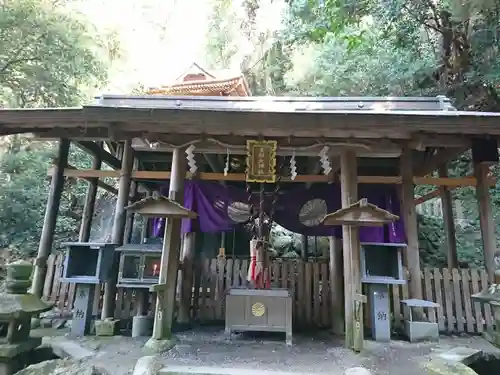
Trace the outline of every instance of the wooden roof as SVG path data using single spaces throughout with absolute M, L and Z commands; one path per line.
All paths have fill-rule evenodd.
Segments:
M 213 73 L 206 70 L 196 63 L 194 63 L 172 84 L 149 89 L 147 93 L 149 95 L 193 96 L 250 96 L 251 94 L 248 84 L 243 74 L 238 74 L 227 72 L 223 72 Z
M 388 211 L 368 202 L 366 197 L 347 207 L 338 210 L 325 216 L 322 221 L 324 225 L 330 226 L 343 225 L 375 226 L 381 226 L 390 223 L 399 219 L 399 216 L 395 215 Z
M 164 196 L 159 196 L 157 197 L 147 197 L 126 207 L 126 210 L 145 216 L 179 218 L 186 218 L 193 219 L 197 217 L 196 213 L 184 207 L 178 203 Z

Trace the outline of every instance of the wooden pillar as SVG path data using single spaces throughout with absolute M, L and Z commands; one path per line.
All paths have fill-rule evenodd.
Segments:
M 59 142 L 58 155 L 54 168 L 49 192 L 44 220 L 38 251 L 32 282 L 32 293 L 39 298 L 42 296 L 43 287 L 47 270 L 47 260 L 53 246 L 53 241 L 59 207 L 64 185 L 64 170 L 67 164 L 70 142 L 68 139 L 61 139 Z
M 90 179 L 83 211 L 82 218 L 79 235 L 79 242 L 88 242 L 90 237 L 91 229 L 95 206 L 95 202 L 98 190 L 98 177 Z M 97 155 L 93 155 L 92 166 L 92 170 L 100 170 L 102 165 L 102 161 L 101 157 Z M 101 145 L 102 141 L 97 144 Z
M 180 253 L 181 235 L 181 226 L 182 220 L 167 218 L 166 220 L 164 240 L 162 252 L 160 273 L 159 278 L 159 287 L 157 300 L 152 340 L 169 340 L 172 334 L 172 327 L 175 309 L 176 293 L 176 288 Z M 180 204 L 183 204 L 184 196 L 184 183 L 186 166 L 186 162 L 181 149 L 175 148 L 173 153 L 169 194 L 170 199 L 174 200 Z
M 450 271 L 454 268 L 458 268 L 458 258 L 456 240 L 456 234 L 453 211 L 453 204 L 452 193 L 449 188 L 445 186 L 440 186 L 440 194 L 443 212 L 444 227 L 447 247 L 447 260 L 448 268 Z M 448 177 L 448 171 L 446 165 L 443 165 L 438 168 L 439 176 L 442 177 Z
M 422 299 L 422 287 L 420 265 L 417 216 L 414 195 L 412 151 L 408 146 L 403 147 L 400 163 L 402 181 L 402 201 L 401 214 L 403 218 L 406 233 L 407 243 L 407 251 L 406 256 L 408 269 L 410 274 L 409 289 L 410 298 Z
M 363 343 L 363 310 L 361 298 L 362 294 L 361 284 L 360 263 L 360 251 L 359 228 L 355 226 L 349 226 L 343 225 L 343 256 L 344 274 L 345 322 L 345 343 L 346 347 L 357 351 L 361 350 Z M 347 207 L 356 202 L 358 198 L 357 179 L 357 163 L 355 150 L 344 150 L 341 154 L 341 195 L 342 207 Z
M 180 305 L 178 317 L 179 323 L 189 323 L 190 317 L 192 295 L 193 279 L 193 263 L 195 255 L 195 232 L 189 232 L 184 235 L 184 238 L 182 254 L 182 271 L 180 291 Z
M 474 163 L 474 174 L 477 181 L 476 188 L 476 195 L 478 200 L 480 225 L 483 247 L 484 264 L 487 272 L 490 283 L 494 283 L 494 273 L 495 269 L 494 256 L 496 249 L 495 224 L 493 217 L 492 206 L 491 199 L 487 182 L 487 177 L 489 172 L 489 168 L 487 164 L 478 163 Z
M 135 215 L 133 212 L 126 212 L 125 228 L 124 233 L 123 243 L 127 244 L 131 242 L 133 231 Z M 134 200 L 137 195 L 138 191 L 138 183 L 133 179 L 130 184 L 130 191 Z M 133 170 L 138 170 L 138 161 L 139 160 L 135 159 L 133 165 Z
M 126 212 L 125 207 L 128 205 L 130 192 L 131 175 L 133 164 L 133 150 L 131 146 L 131 141 L 127 140 L 124 144 L 122 161 L 120 175 L 118 194 L 115 211 L 112 233 L 112 243 L 118 245 L 122 245 L 124 236 L 125 228 Z M 103 319 L 112 318 L 114 314 L 116 295 L 116 286 L 118 271 L 118 259 L 114 259 L 110 280 L 105 284 L 105 288 L 101 318 Z
M 343 263 L 342 244 L 341 240 L 331 236 L 329 238 L 330 264 L 330 274 L 331 286 L 330 291 L 331 295 L 332 327 L 332 332 L 336 335 L 343 335 L 345 331 L 344 328 L 344 280 Z

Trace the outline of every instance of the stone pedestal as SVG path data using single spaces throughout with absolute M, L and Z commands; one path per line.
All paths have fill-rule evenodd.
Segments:
M 390 313 L 390 303 L 388 290 L 388 286 L 384 284 L 369 284 L 369 297 L 371 309 L 370 313 L 371 317 L 372 339 L 378 342 L 389 342 L 391 338 Z
M 31 337 L 26 340 L 20 343 L 14 344 L 4 344 L 0 345 L 0 375 L 12 375 L 20 370 L 25 367 L 27 361 L 27 357 L 32 350 L 41 345 L 41 338 L 33 338 Z
M 93 304 L 95 292 L 95 285 L 91 284 L 77 284 L 76 289 L 76 294 L 74 304 L 72 323 L 70 331 L 70 335 L 74 337 L 80 337 L 89 334 L 91 326 L 92 318 Z
M 153 321 L 151 317 L 147 316 L 134 316 L 132 320 L 132 334 L 131 332 L 132 337 L 150 336 L 152 333 L 153 325 Z
M 109 319 L 101 320 L 97 320 L 95 323 L 95 328 L 96 336 L 111 336 L 118 335 L 119 333 L 119 326 L 120 320 L 116 320 L 111 318 Z

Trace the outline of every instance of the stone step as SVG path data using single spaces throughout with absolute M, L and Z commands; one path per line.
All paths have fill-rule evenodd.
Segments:
M 159 372 L 159 374 L 164 375 L 234 375 L 254 375 L 257 373 L 260 375 L 299 375 L 297 374 L 306 375 L 318 375 L 313 373 L 295 372 L 271 371 L 250 369 L 234 368 L 213 367 L 195 366 L 169 366 L 162 368 Z

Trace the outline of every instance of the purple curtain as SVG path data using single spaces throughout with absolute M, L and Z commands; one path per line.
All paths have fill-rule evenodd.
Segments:
M 278 224 L 291 231 L 310 236 L 335 236 L 341 239 L 342 231 L 340 226 L 333 227 L 325 226 L 318 222 L 318 213 L 325 211 L 329 213 L 341 208 L 340 186 L 333 184 L 317 184 L 307 188 L 302 185 L 283 192 L 279 196 L 275 206 L 273 220 Z M 183 220 L 182 227 L 182 233 L 193 231 L 210 232 L 231 231 L 238 224 L 231 219 L 228 213 L 228 207 L 235 202 L 259 204 L 259 195 L 257 190 L 250 198 L 244 189 L 226 186 L 213 182 L 192 180 L 185 183 L 184 207 L 197 212 L 199 216 L 197 220 Z M 370 185 L 364 184 L 359 186 L 359 197 L 367 198 L 369 202 L 398 215 L 400 214 L 399 201 L 395 185 Z M 404 225 L 401 219 L 396 222 L 380 227 L 360 227 L 360 238 L 362 242 L 397 243 L 405 243 Z M 161 236 L 164 219 L 156 219 L 154 223 L 154 236 Z M 266 194 L 264 201 L 264 206 L 267 213 L 271 211 L 273 198 L 272 194 Z M 161 189 L 161 194 L 168 195 L 168 184 Z M 309 204 L 314 212 L 308 214 L 306 209 Z M 302 210 L 302 216 L 303 221 L 299 216 Z

